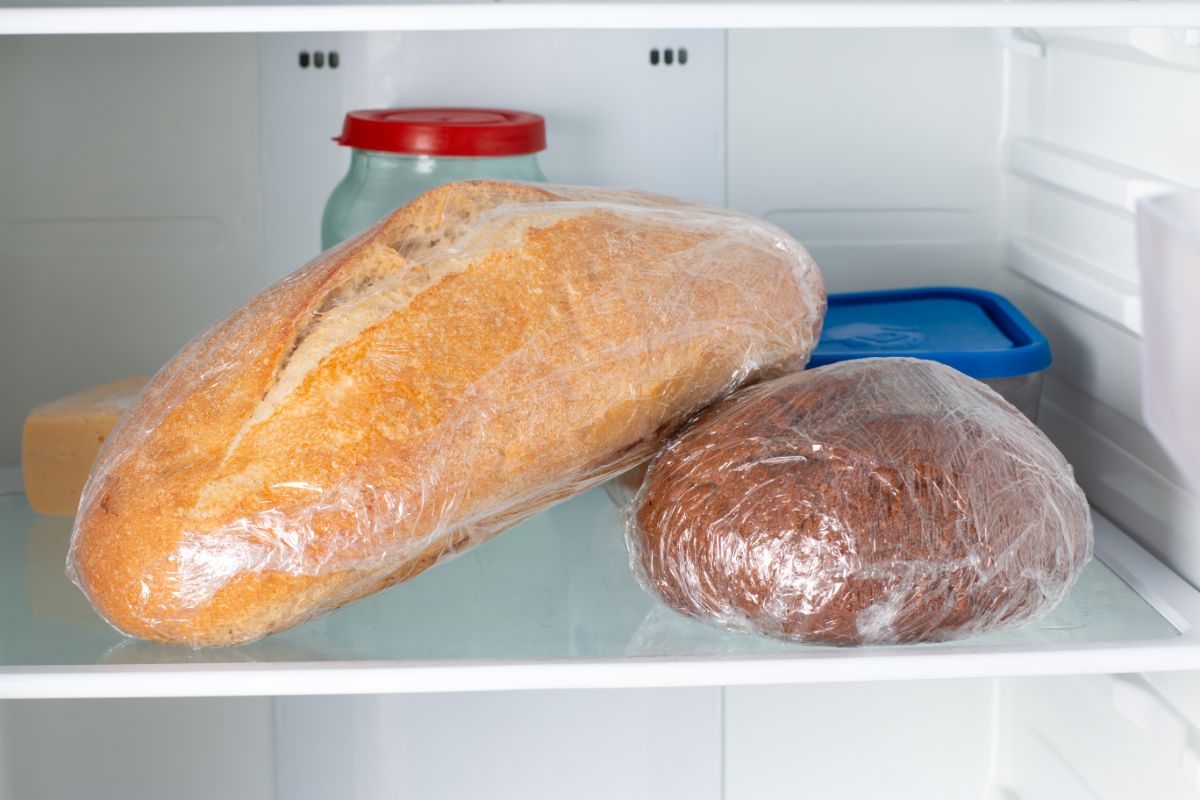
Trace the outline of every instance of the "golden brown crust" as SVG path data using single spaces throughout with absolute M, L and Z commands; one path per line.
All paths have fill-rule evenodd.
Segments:
M 683 418 L 747 379 L 803 366 L 816 339 L 825 302 L 820 275 L 801 248 L 776 230 L 750 218 L 640 193 L 476 181 L 435 190 L 271 288 L 194 342 L 160 373 L 101 454 L 77 518 L 71 556 L 75 577 L 101 614 L 126 633 L 163 641 L 227 645 L 251 640 L 420 572 L 448 553 L 486 539 L 543 507 L 644 459 Z

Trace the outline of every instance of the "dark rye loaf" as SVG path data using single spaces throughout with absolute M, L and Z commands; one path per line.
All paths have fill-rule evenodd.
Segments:
M 746 389 L 717 404 L 670 442 L 654 463 L 636 500 L 628 531 L 633 559 L 646 584 L 677 610 L 733 629 L 751 630 L 786 639 L 839 645 L 946 640 L 1023 622 L 1045 613 L 1065 596 L 1090 555 L 1092 529 L 1087 503 L 1066 460 L 1034 425 L 991 389 L 941 364 L 913 359 L 863 359 L 818 368 Z

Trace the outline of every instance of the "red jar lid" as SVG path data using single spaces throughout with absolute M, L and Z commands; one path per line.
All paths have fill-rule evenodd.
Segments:
M 546 147 L 544 118 L 536 114 L 511 110 L 472 108 L 394 108 L 352 111 L 346 115 L 342 134 L 333 140 L 342 145 L 365 150 L 424 155 L 489 157 L 522 155 L 542 151 Z

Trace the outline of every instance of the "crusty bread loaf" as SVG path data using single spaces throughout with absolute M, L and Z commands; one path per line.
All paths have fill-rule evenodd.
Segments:
M 775 228 L 742 215 L 643 193 L 474 181 L 436 189 L 270 288 L 185 348 L 155 379 L 105 447 L 89 480 L 74 529 L 69 569 L 99 612 L 123 632 L 154 640 L 202 645 L 247 642 L 404 579 L 649 456 L 681 421 L 742 382 L 803 366 L 816 342 L 825 304 L 820 274 L 803 249 Z
M 1066 460 L 1036 427 L 991 389 L 942 364 L 912 359 L 862 359 L 787 376 L 745 390 L 713 406 L 670 442 L 651 465 L 627 529 L 633 561 L 645 584 L 679 611 L 731 628 L 802 641 L 845 644 L 946 640 L 1025 621 L 1049 610 L 1067 594 L 1091 552 L 1091 523 L 1087 503 Z

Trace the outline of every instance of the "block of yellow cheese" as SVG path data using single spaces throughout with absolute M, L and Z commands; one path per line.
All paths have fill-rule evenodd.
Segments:
M 94 460 L 101 446 L 148 379 L 139 376 L 83 391 L 36 408 L 26 417 L 22 439 L 22 462 L 26 494 L 32 508 L 39 513 L 75 515 L 82 489 Z

